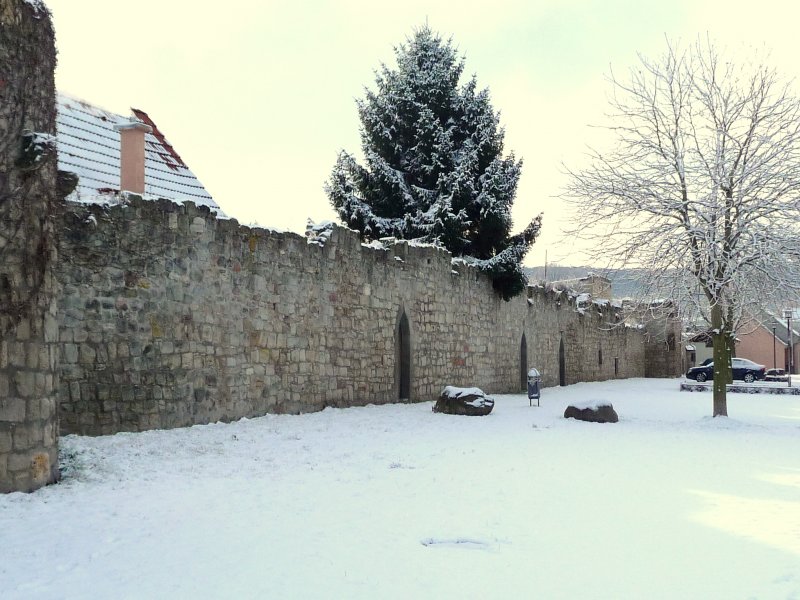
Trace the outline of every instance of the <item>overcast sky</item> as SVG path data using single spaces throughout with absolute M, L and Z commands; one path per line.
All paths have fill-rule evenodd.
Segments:
M 513 215 L 520 229 L 537 213 L 544 212 L 544 232 L 525 262 L 530 265 L 543 264 L 546 249 L 549 263 L 583 264 L 585 258 L 561 232 L 568 219 L 558 195 L 563 184 L 562 165 L 580 166 L 589 143 L 602 143 L 589 125 L 602 123 L 609 89 L 606 78 L 612 67 L 618 75 L 637 63 L 637 53 L 655 57 L 665 50 L 665 37 L 687 41 L 708 33 L 732 59 L 751 46 L 771 49 L 771 61 L 788 79 L 800 76 L 800 39 L 796 3 L 763 0 L 745 3 L 696 0 L 659 2 L 612 0 L 582 1 L 529 0 L 381 2 L 377 0 L 229 0 L 221 4 L 183 0 L 138 0 L 134 3 L 103 0 L 45 0 L 53 14 L 59 54 L 56 80 L 59 90 L 124 115 L 133 107 L 146 110 L 226 213 L 241 222 L 303 232 L 308 217 L 316 221 L 335 218 L 323 189 L 339 150 L 360 151 L 355 99 L 363 96 L 381 62 L 394 65 L 393 48 L 426 21 L 435 30 L 451 38 L 466 58 L 466 74 L 476 73 L 480 87 L 488 87 L 506 130 L 506 148 L 525 160 Z

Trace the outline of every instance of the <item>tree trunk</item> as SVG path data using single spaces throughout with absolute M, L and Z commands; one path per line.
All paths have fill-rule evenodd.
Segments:
M 711 309 L 711 316 L 714 370 L 713 379 L 713 416 L 727 416 L 727 384 L 731 375 L 730 367 L 731 355 L 730 338 L 723 325 L 722 307 L 716 303 Z

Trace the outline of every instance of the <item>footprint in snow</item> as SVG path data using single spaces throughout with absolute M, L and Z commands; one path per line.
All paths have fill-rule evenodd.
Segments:
M 404 464 L 397 462 L 393 462 L 389 464 L 389 469 L 407 469 L 412 470 L 416 468 L 413 466 L 404 465 Z
M 482 540 L 467 538 L 427 538 L 420 541 L 423 546 L 430 547 L 454 547 L 467 549 L 488 550 L 492 547 L 488 542 Z

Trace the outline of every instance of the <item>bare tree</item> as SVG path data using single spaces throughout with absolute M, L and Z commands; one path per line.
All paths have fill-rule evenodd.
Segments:
M 580 222 L 573 233 L 593 242 L 595 256 L 609 259 L 612 265 L 644 267 L 644 294 L 688 301 L 712 329 L 714 352 L 713 416 L 727 415 L 726 384 L 729 380 L 734 331 L 749 314 L 755 314 L 750 304 L 775 305 L 800 287 L 800 103 L 772 69 L 754 61 L 738 65 L 722 59 L 709 41 L 699 41 L 683 51 L 670 43 L 664 56 L 655 61 L 642 57 L 627 82 L 610 75 L 613 92 L 610 132 L 616 137 L 614 149 L 606 153 L 592 150 L 588 168 L 568 171 L 571 180 L 563 196 L 580 211 Z

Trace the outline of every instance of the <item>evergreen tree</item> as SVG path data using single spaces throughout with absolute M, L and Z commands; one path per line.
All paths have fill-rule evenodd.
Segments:
M 368 239 L 394 237 L 440 244 L 454 255 L 472 262 L 491 276 L 496 290 L 507 300 L 523 290 L 527 281 L 519 264 L 540 230 L 541 215 L 535 218 L 521 233 L 511 236 L 511 211 L 522 166 L 512 154 L 502 157 L 504 131 L 491 105 L 488 90 L 478 90 L 475 76 L 458 86 L 465 64 L 451 44 L 424 26 L 395 51 L 398 65 L 395 71 L 383 64 L 376 76 L 377 92 L 367 90 L 365 98 L 357 101 L 365 166 L 360 165 L 351 154 L 341 151 L 325 190 L 342 221 Z

